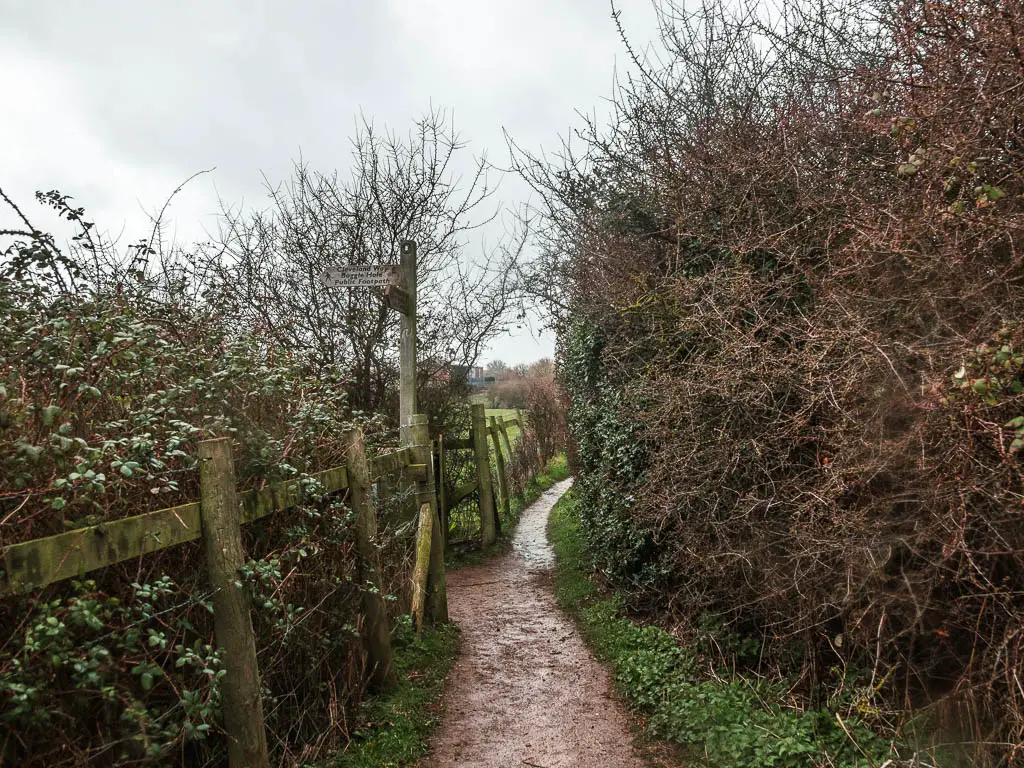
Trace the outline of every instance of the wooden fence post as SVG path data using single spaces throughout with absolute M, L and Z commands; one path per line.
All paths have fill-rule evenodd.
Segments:
M 538 444 L 537 460 L 532 455 L 526 459 L 526 462 L 531 479 L 535 479 L 542 468 L 539 464 L 539 442 Z M 517 409 L 516 416 L 520 432 L 520 441 L 524 441 L 522 450 L 527 450 L 525 445 L 526 433 L 526 425 L 523 409 Z
M 506 485 L 506 490 L 508 490 L 508 463 L 513 462 L 513 449 L 504 418 L 497 418 L 496 422 L 501 435 L 504 440 L 507 451 L 507 462 L 505 467 Z M 505 512 L 510 512 L 510 507 Z
M 437 447 L 437 472 L 436 476 L 439 520 L 441 524 L 442 544 L 447 545 L 449 536 L 448 505 L 446 482 L 446 451 L 444 435 L 443 433 L 438 436 Z
M 496 420 L 500 432 L 505 442 L 509 462 L 512 459 L 513 451 L 505 423 L 503 419 Z
M 412 580 L 412 600 L 411 615 L 416 626 L 417 636 L 421 636 L 427 597 L 433 535 L 433 516 L 429 503 L 422 503 L 420 507 L 415 552 L 415 562 Z
M 228 738 L 228 757 L 230 768 L 269 768 L 269 763 L 254 635 L 247 596 L 239 580 L 239 572 L 245 562 L 240 525 L 240 513 L 230 437 L 200 441 L 198 448 L 201 495 L 202 534 L 213 597 L 215 638 L 218 649 L 222 649 L 226 673 L 221 682 L 224 723 Z
M 377 527 L 373 503 L 370 497 L 370 477 L 365 452 L 364 435 L 360 429 L 352 429 L 345 433 L 346 461 L 351 506 L 354 514 L 363 610 L 366 622 L 364 639 L 366 646 L 369 669 L 368 682 L 373 688 L 384 689 L 393 687 L 397 681 L 392 665 L 392 653 L 389 627 L 386 608 L 381 590 L 379 552 L 376 545 Z M 366 583 L 372 585 L 373 589 L 367 589 Z
M 433 465 L 433 446 L 429 439 L 428 417 L 424 414 L 415 414 L 411 417 L 410 430 L 417 462 L 424 464 L 426 471 L 426 481 L 417 484 L 417 504 L 430 504 L 432 521 L 430 543 L 430 558 L 427 603 L 427 613 L 434 622 L 448 622 L 448 616 L 444 562 L 444 546 L 438 513 Z
M 506 473 L 505 460 L 503 455 L 499 437 L 500 433 L 496 418 L 492 416 L 490 419 L 490 425 L 489 430 L 492 438 L 495 453 L 496 471 L 500 501 L 500 505 L 506 516 L 510 515 L 510 503 Z
M 496 539 L 496 513 L 493 496 L 487 441 L 487 430 L 485 414 L 485 408 L 483 404 L 473 404 L 471 408 L 473 444 L 474 448 L 480 505 L 481 529 L 481 540 L 483 548 L 492 545 Z

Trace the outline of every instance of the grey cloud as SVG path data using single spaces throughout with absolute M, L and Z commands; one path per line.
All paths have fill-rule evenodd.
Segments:
M 452 109 L 455 125 L 477 154 L 486 150 L 498 165 L 505 159 L 504 127 L 526 146 L 554 146 L 575 120 L 575 110 L 589 111 L 610 93 L 614 65 L 624 60 L 605 0 L 434 0 L 347 1 L 193 0 L 163 2 L 136 0 L 0 0 L 5 23 L 0 28 L 0 65 L 23 86 L 61 84 L 53 98 L 7 117 L 25 125 L 0 127 L 0 138 L 31 135 L 30 120 L 58 124 L 40 133 L 40 145 L 1 155 L 0 184 L 37 185 L 40 165 L 63 169 L 82 203 L 114 219 L 108 226 L 137 217 L 140 201 L 150 209 L 181 180 L 200 168 L 218 166 L 212 180 L 203 180 L 188 203 L 177 209 L 179 232 L 202 231 L 182 219 L 217 210 L 216 189 L 231 203 L 243 196 L 250 203 L 261 203 L 261 170 L 272 179 L 284 178 L 299 150 L 316 168 L 345 170 L 355 120 L 362 113 L 401 132 L 432 105 Z M 622 2 L 626 18 L 649 35 L 652 25 L 648 0 Z M 534 358 L 542 348 L 526 339 L 511 339 L 504 353 L 510 359 Z M 506 178 L 500 194 L 511 203 L 526 196 L 524 186 Z M 73 127 L 74 136 L 60 132 L 61 120 Z M 143 189 L 122 188 L 131 179 Z

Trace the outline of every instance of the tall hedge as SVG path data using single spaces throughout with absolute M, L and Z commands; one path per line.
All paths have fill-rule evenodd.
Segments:
M 545 291 L 559 326 L 561 379 L 568 396 L 588 535 L 599 567 L 634 594 L 634 605 L 677 621 L 710 621 L 764 641 L 760 663 L 794 676 L 806 698 L 825 702 L 839 686 L 857 686 L 860 711 L 896 733 L 908 709 L 929 713 L 939 740 L 972 739 L 977 762 L 1004 760 L 1024 747 L 1024 693 L 1017 682 L 1024 643 L 1024 487 L 1020 452 L 1024 444 L 1024 123 L 1024 6 L 993 0 L 805 3 L 793 0 L 774 10 L 707 4 L 698 12 L 662 3 L 664 52 L 638 62 L 644 73 L 619 86 L 613 125 L 589 127 L 563 167 L 520 157 L 520 170 L 546 195 L 545 270 L 559 276 Z

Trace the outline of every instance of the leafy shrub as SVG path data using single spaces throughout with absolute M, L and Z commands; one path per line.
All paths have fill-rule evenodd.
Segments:
M 233 334 L 205 311 L 166 317 L 121 298 L 64 296 L 49 301 L 33 288 L 8 283 L 0 287 L 0 311 L 5 321 L 0 329 L 0 391 L 2 412 L 0 494 L 27 501 L 0 533 L 4 544 L 198 498 L 194 445 L 201 438 L 228 434 L 238 442 L 237 460 L 240 477 L 264 480 L 291 479 L 301 471 L 341 462 L 341 431 L 349 423 L 345 418 L 345 393 L 338 378 L 325 377 L 299 357 L 280 349 L 269 352 L 254 336 Z
M 308 357 L 226 322 L 218 311 L 214 286 L 205 301 L 181 302 L 159 288 L 122 279 L 109 291 L 83 279 L 75 261 L 54 258 L 52 240 L 38 232 L 9 248 L 0 295 L 0 544 L 11 544 L 198 499 L 196 441 L 225 434 L 233 439 L 239 485 L 246 489 L 298 478 L 305 497 L 298 507 L 245 527 L 245 547 L 251 559 L 240 575 L 250 592 L 271 748 L 281 764 L 296 764 L 347 741 L 346 723 L 364 693 L 363 654 L 360 636 L 360 583 L 356 576 L 350 515 L 340 498 L 323 498 L 310 473 L 343 462 L 341 433 L 353 424 L 343 377 L 317 367 Z M 219 681 L 225 672 L 215 647 L 202 548 L 193 542 L 5 601 L 0 606 L 0 732 L 0 762 L 22 765 L 167 764 L 214 765 L 224 760 Z M 403 600 L 410 542 L 383 531 L 383 589 Z M 75 290 L 61 290 L 52 274 L 63 274 L 66 289 L 77 274 Z M 363 422 L 375 441 L 382 435 L 372 420 Z
M 592 327 L 581 324 L 572 326 L 564 346 L 560 374 L 564 382 L 572 382 L 566 387 L 569 403 L 568 415 L 575 460 L 579 465 L 580 475 L 577 481 L 577 493 L 589 500 L 583 511 L 587 538 L 594 560 L 608 576 L 637 586 L 656 578 L 657 563 L 652 560 L 653 531 L 637 524 L 630 514 L 636 491 L 641 487 L 650 447 L 644 437 L 644 425 L 635 417 L 637 401 L 601 380 L 605 374 L 600 355 L 602 347 L 599 336 Z

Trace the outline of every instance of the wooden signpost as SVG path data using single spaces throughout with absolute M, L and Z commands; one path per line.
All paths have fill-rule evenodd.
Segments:
M 409 294 L 405 291 L 396 285 L 390 285 L 385 290 L 385 302 L 388 307 L 404 315 L 408 315 L 410 310 L 411 302 Z
M 402 443 L 413 450 L 418 464 L 425 469 L 423 478 L 417 481 L 416 499 L 419 507 L 419 526 L 416 550 L 417 554 L 413 577 L 413 615 L 418 634 L 422 631 L 424 615 L 436 622 L 448 621 L 444 566 L 444 539 L 437 505 L 433 461 L 433 450 L 426 415 L 417 413 L 416 373 L 416 286 L 417 249 L 414 241 L 406 240 L 400 242 L 400 264 L 341 266 L 327 269 L 321 278 L 325 286 L 333 288 L 384 288 L 384 303 L 400 314 L 400 433 Z M 370 636 L 370 654 L 374 671 L 389 684 L 393 679 L 390 650 L 387 645 L 386 618 L 382 602 L 373 597 L 365 604 Z M 360 503 L 366 506 L 368 479 L 355 473 L 352 481 L 353 503 L 358 521 L 361 514 L 372 522 L 372 514 L 359 511 Z M 366 562 L 376 563 L 371 542 L 376 526 L 367 524 L 370 534 L 360 538 L 360 551 Z M 350 438 L 349 450 L 361 457 L 363 448 L 361 439 Z
M 416 370 L 416 350 L 417 336 L 416 332 L 417 268 L 417 249 L 415 241 L 405 240 L 400 243 L 399 287 L 406 296 L 402 309 L 389 303 L 391 307 L 399 311 L 401 324 L 400 343 L 400 437 L 404 445 L 413 445 L 411 425 L 412 416 L 417 413 Z
M 328 288 L 384 288 L 384 300 L 386 305 L 400 314 L 401 319 L 400 340 L 400 407 L 399 420 L 401 441 L 405 445 L 413 445 L 413 440 L 410 426 L 411 416 L 417 412 L 416 379 L 416 272 L 417 250 L 415 241 L 405 240 L 400 242 L 400 264 L 362 265 L 344 265 L 327 268 L 321 276 L 322 283 Z
M 386 287 L 393 284 L 398 280 L 399 266 L 392 264 L 382 265 L 347 265 L 327 268 L 324 272 L 321 279 L 326 287 L 344 287 L 361 288 Z

